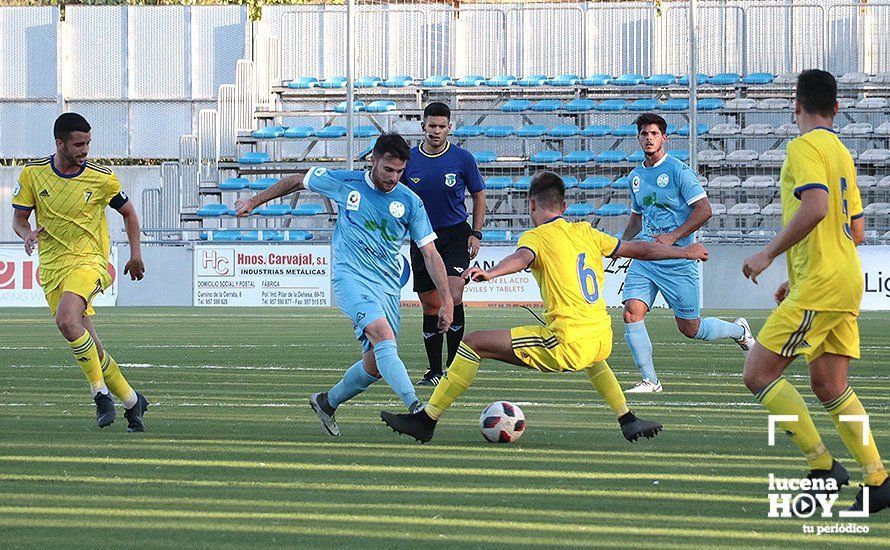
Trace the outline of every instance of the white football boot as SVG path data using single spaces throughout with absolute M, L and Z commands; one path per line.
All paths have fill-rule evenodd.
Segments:
M 625 393 L 659 393 L 663 391 L 662 385 L 660 382 L 652 384 L 648 379 L 643 379 L 632 387 L 626 390 L 625 389 Z
M 734 340 L 741 349 L 746 357 L 756 342 L 747 320 L 741 317 L 735 320 L 734 323 L 740 326 L 744 329 L 744 333 L 742 337 Z

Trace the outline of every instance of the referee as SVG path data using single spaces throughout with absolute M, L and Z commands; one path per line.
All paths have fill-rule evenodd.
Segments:
M 421 126 L 424 136 L 422 144 L 411 149 L 411 156 L 401 180 L 422 199 L 436 235 L 436 246 L 445 264 L 454 305 L 453 323 L 446 334 L 448 354 L 447 364 L 451 363 L 464 334 L 463 279 L 462 274 L 469 266 L 469 261 L 477 256 L 480 247 L 485 210 L 484 182 L 474 158 L 471 153 L 447 140 L 451 129 L 451 110 L 445 103 L 436 102 L 426 105 Z M 426 269 L 423 258 L 413 241 L 411 247 L 411 265 L 414 278 L 414 291 L 418 293 L 423 309 L 423 337 L 429 364 L 428 370 L 418 385 L 436 386 L 443 373 L 442 362 L 443 335 L 437 330 L 438 312 L 441 305 L 440 297 Z M 468 222 L 468 215 L 464 200 L 468 190 L 473 199 L 472 229 Z

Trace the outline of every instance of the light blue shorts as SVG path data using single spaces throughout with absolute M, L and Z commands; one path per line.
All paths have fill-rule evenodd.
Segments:
M 622 303 L 634 298 L 641 301 L 651 308 L 659 291 L 677 318 L 692 320 L 700 317 L 700 278 L 698 262 L 686 261 L 677 265 L 660 266 L 655 262 L 634 260 L 627 272 L 623 288 Z
M 347 281 L 335 278 L 333 282 L 333 290 L 337 304 L 353 323 L 356 337 L 362 344 L 362 351 L 367 353 L 371 348 L 371 344 L 364 333 L 367 326 L 378 319 L 385 318 L 397 338 L 400 327 L 400 297 L 386 292 L 381 289 L 373 290 L 361 282 L 355 281 Z

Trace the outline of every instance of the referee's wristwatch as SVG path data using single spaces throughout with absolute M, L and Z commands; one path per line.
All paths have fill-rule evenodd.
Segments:
M 483 239 L 483 233 L 480 231 L 471 231 L 471 236 L 475 237 L 479 240 L 482 241 Z

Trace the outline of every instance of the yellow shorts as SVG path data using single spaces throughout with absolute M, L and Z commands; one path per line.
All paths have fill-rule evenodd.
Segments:
M 90 316 L 95 315 L 95 311 L 91 305 L 94 298 L 110 286 L 111 282 L 111 275 L 106 271 L 100 271 L 94 268 L 83 267 L 75 269 L 55 288 L 45 293 L 52 314 L 55 315 L 63 293 L 70 292 L 82 297 L 86 302 L 87 306 L 84 316 Z
M 511 331 L 512 347 L 515 355 L 530 368 L 543 372 L 581 371 L 597 362 L 607 359 L 611 353 L 612 343 L 612 336 L 611 331 L 601 337 L 568 343 L 560 343 L 555 336 L 547 327 L 538 325 L 514 327 Z
M 757 341 L 766 348 L 784 357 L 792 357 L 803 353 L 808 363 L 826 353 L 836 354 L 858 359 L 860 355 L 860 346 L 857 315 L 850 312 L 816 311 L 806 310 L 794 305 L 783 302 L 768 318 L 757 337 Z

